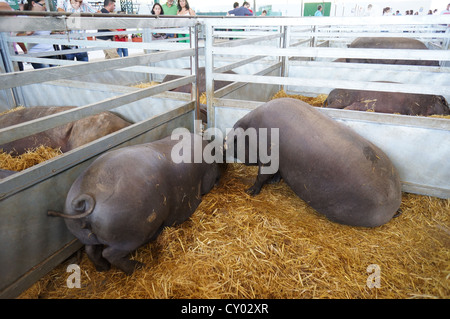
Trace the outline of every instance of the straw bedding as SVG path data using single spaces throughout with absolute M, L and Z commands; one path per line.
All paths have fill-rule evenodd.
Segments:
M 285 98 L 287 97 L 301 100 L 313 106 L 320 107 L 322 107 L 325 100 L 327 99 L 328 95 L 326 94 L 320 94 L 314 97 L 310 97 L 301 95 L 293 94 L 288 94 L 283 90 L 279 90 L 272 98 L 272 99 Z
M 330 222 L 297 197 L 284 182 L 265 186 L 259 196 L 251 197 L 244 192 L 253 182 L 257 172 L 255 167 L 246 167 L 241 164 L 231 164 L 219 185 L 203 198 L 202 203 L 188 221 L 176 227 L 166 228 L 156 241 L 142 247 L 132 254 L 133 258 L 146 264 L 129 277 L 114 267 L 110 271 L 101 273 L 96 270 L 83 251 L 79 262 L 81 270 L 81 289 L 67 289 L 66 281 L 69 275 L 65 270 L 69 264 L 78 262 L 75 256 L 57 267 L 22 294 L 19 298 L 450 298 L 450 200 L 404 193 L 401 207 L 404 214 L 385 225 L 372 229 L 345 226 Z M 30 160 L 23 154 L 19 164 L 8 154 L 0 154 L 3 169 L 20 170 L 62 153 L 40 146 Z M 367 287 L 367 279 L 372 273 L 366 270 L 373 263 L 380 267 L 381 288 Z M 319 107 L 327 96 L 320 96 L 305 101 Z M 288 96 L 283 90 L 273 98 Z M 288 95 L 295 98 L 308 98 Z
M 161 83 L 154 81 L 150 81 L 152 82 L 143 82 L 133 85 L 132 86 L 132 87 L 139 88 L 147 88 L 158 85 L 159 84 Z
M 429 117 L 435 118 L 439 118 L 450 119 L 450 115 L 430 115 Z
M 81 288 L 67 289 L 66 282 L 69 275 L 66 271 L 68 264 L 77 262 L 75 258 L 60 265 L 22 294 L 19 298 L 450 298 L 450 256 L 450 200 L 403 193 L 402 207 L 403 214 L 385 225 L 372 229 L 345 226 L 333 223 L 317 213 L 294 194 L 284 182 L 265 186 L 259 196 L 251 197 L 244 192 L 253 182 L 257 172 L 255 167 L 247 167 L 241 164 L 230 164 L 219 185 L 203 198 L 202 203 L 188 221 L 176 227 L 166 228 L 156 241 L 142 247 L 131 255 L 146 265 L 128 277 L 114 267 L 109 272 L 98 273 L 83 252 L 81 262 Z M 369 289 L 367 285 L 368 276 L 367 267 L 376 263 L 381 269 L 381 287 Z
M 5 152 L 0 148 L 0 169 L 12 170 L 13 171 L 21 171 L 45 161 L 62 154 L 61 149 L 55 149 L 41 145 L 39 147 L 27 150 L 27 152 L 23 154 L 16 156 L 11 155 L 11 153 Z M 19 106 L 17 107 L 0 113 L 0 116 L 23 109 L 25 106 Z
M 17 106 L 17 107 L 1 112 L 0 115 L 1 116 L 5 114 L 11 113 L 25 108 L 24 106 Z
M 283 98 L 287 97 L 301 100 L 313 106 L 320 107 L 322 107 L 324 102 L 326 99 L 328 95 L 324 94 L 320 94 L 315 97 L 310 97 L 302 95 L 294 94 L 287 94 L 284 90 L 280 90 L 270 99 L 274 100 L 273 99 Z M 206 93 L 202 93 L 200 97 L 199 98 L 200 103 L 202 104 L 206 104 Z
M 62 154 L 61 149 L 55 149 L 41 145 L 38 147 L 33 149 L 27 150 L 27 152 L 23 154 L 16 156 L 11 155 L 10 153 L 4 152 L 0 149 L 0 169 L 5 169 L 15 171 L 21 171 Z

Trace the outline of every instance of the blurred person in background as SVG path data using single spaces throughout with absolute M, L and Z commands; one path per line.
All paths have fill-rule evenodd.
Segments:
M 178 8 L 177 15 L 180 16 L 195 16 L 195 14 L 194 10 L 191 9 L 187 0 L 179 0 L 177 8 Z M 191 36 L 188 34 L 178 34 L 178 38 L 185 38 L 185 37 L 189 38 Z M 190 43 L 190 40 L 182 40 L 178 42 Z M 184 29 L 187 30 L 189 29 Z
M 114 41 L 119 42 L 127 42 L 128 40 L 128 34 L 118 34 L 120 35 L 115 35 L 114 40 Z M 128 55 L 128 48 L 117 48 L 117 52 L 120 57 L 127 57 Z M 126 31 L 126 29 L 117 29 L 117 31 Z M 125 13 L 121 11 L 117 13 L 119 14 L 123 14 Z
M 65 0 L 61 1 L 58 1 L 57 8 L 57 12 L 80 13 L 85 12 L 94 13 L 98 12 L 98 11 L 82 0 Z M 68 60 L 74 60 L 88 62 L 88 52 L 80 52 L 78 53 L 66 54 L 65 57 Z M 63 50 L 68 50 L 81 48 L 78 46 L 66 45 L 62 45 L 61 48 Z M 84 33 L 84 30 L 73 30 L 68 32 L 71 34 Z M 82 40 L 86 40 L 86 37 L 78 36 L 70 39 Z
M 321 5 L 318 5 L 317 10 L 315 13 L 315 16 L 323 16 L 323 12 L 322 14 L 323 9 Z
M 103 8 L 101 9 L 101 13 L 109 14 L 110 13 L 115 11 L 115 4 L 116 6 L 115 0 L 105 0 Z M 120 58 L 116 48 L 109 48 L 111 49 L 107 49 L 103 50 L 105 56 L 105 60 L 106 59 Z M 96 36 L 97 41 L 98 40 L 105 41 L 114 41 L 114 36 L 112 35 L 107 35 L 105 36 Z M 116 31 L 115 29 L 99 29 L 98 32 L 109 32 Z
M 243 5 L 232 10 L 228 11 L 227 15 L 242 16 L 253 16 L 253 15 L 252 11 L 249 10 L 250 6 L 250 4 L 246 1 L 244 1 Z
M 162 15 L 164 15 L 164 11 L 162 7 L 159 3 L 155 3 L 152 8 L 151 12 L 152 14 L 157 16 Z M 166 39 L 168 38 L 167 34 L 163 33 L 152 33 L 152 40 L 159 40 Z
M 177 15 L 177 11 L 178 9 L 176 3 L 174 3 L 174 0 L 168 0 L 163 6 L 162 4 L 162 8 L 165 15 Z
M 51 52 L 55 51 L 53 45 L 49 43 L 27 43 L 27 53 L 34 53 Z M 28 0 L 24 7 L 24 11 L 28 11 L 41 12 L 46 11 L 46 7 L 45 0 Z M 24 33 L 20 33 L 17 35 L 25 35 L 30 36 L 28 35 L 43 36 L 48 36 L 53 32 L 49 31 L 29 31 Z M 34 69 L 47 68 L 55 65 L 40 63 L 31 63 Z M 55 56 L 49 56 L 49 58 L 53 58 Z
M 166 15 L 177 15 L 178 8 L 177 7 L 176 3 L 174 3 L 174 0 L 168 0 L 166 3 L 161 6 L 163 14 Z M 172 34 L 167 34 L 168 38 L 172 38 L 176 37 L 176 34 L 170 33 Z

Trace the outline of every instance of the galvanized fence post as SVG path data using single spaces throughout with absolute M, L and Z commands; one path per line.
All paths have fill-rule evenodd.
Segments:
M 215 127 L 215 113 L 213 103 L 214 93 L 213 74 L 213 55 L 212 51 L 213 47 L 213 25 L 207 21 L 205 26 L 206 32 L 205 47 L 205 74 L 206 88 L 207 110 L 207 120 L 208 128 Z
M 143 30 L 142 39 L 144 43 L 147 43 L 152 41 L 152 33 L 150 28 L 144 28 Z M 153 80 L 153 74 L 148 73 L 147 76 L 147 80 L 148 82 L 152 82 Z M 155 51 L 151 50 L 144 49 L 144 53 L 148 54 L 153 52 Z M 155 63 L 149 63 L 148 66 L 151 66 Z
M 199 120 L 195 122 L 194 123 L 194 131 L 200 133 L 202 128 L 199 119 L 200 121 L 200 105 L 199 98 L 200 100 L 199 91 L 199 44 L 198 40 L 199 36 L 199 29 L 201 26 L 199 22 L 197 22 L 194 27 L 194 40 L 195 52 L 194 57 L 195 71 L 196 79 L 194 89 L 195 87 L 195 108 L 196 106 L 195 115 L 195 120 Z M 199 126 L 201 127 L 197 127 L 197 123 Z
M 0 32 L 0 49 L 2 69 L 7 73 L 14 72 L 14 66 L 11 59 L 11 52 L 14 52 L 13 46 L 13 42 L 8 42 L 8 35 L 4 32 Z M 5 90 L 6 94 L 7 103 L 11 109 L 20 105 L 24 105 L 23 98 L 20 87 L 14 87 L 9 90 Z M 10 45 L 7 44 L 10 43 Z
M 282 30 L 283 30 L 282 37 L 282 48 L 284 49 L 289 48 L 290 44 L 290 31 L 291 27 L 289 26 L 284 26 Z M 280 58 L 282 63 L 281 68 L 281 76 L 286 77 L 288 77 L 289 65 L 289 57 L 284 56 Z M 284 90 L 284 85 L 283 84 L 280 88 Z

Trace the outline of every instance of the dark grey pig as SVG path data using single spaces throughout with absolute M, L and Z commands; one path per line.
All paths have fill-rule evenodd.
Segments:
M 447 101 L 443 96 L 423 94 L 396 92 L 389 92 L 345 89 L 333 89 L 329 94 L 323 105 L 325 107 L 351 110 L 370 111 L 385 113 L 397 113 L 407 115 L 415 115 L 428 116 L 436 114 L 441 115 L 450 115 L 450 110 Z
M 270 101 L 247 114 L 234 125 L 235 130 L 240 127 L 245 131 L 251 128 L 259 129 L 266 128 L 269 133 L 274 128 L 279 128 L 278 161 L 278 171 L 272 174 L 264 174 L 260 171 L 263 167 L 258 153 L 259 170 L 256 182 L 248 191 L 252 194 L 258 194 L 265 183 L 281 176 L 297 195 L 308 203 L 317 211 L 333 221 L 343 224 L 357 226 L 374 227 L 386 223 L 396 214 L 401 202 L 401 185 L 396 169 L 383 151 L 344 125 L 333 120 L 306 103 L 294 99 L 284 98 Z M 237 141 L 242 137 L 243 133 L 238 134 L 234 132 L 227 135 L 227 149 L 236 148 Z M 274 151 L 277 147 L 272 135 L 267 138 L 267 149 Z M 272 163 L 277 154 L 271 154 Z M 259 142 L 262 137 L 259 132 L 258 138 Z M 250 154 L 246 153 L 246 163 Z
M 195 163 L 176 163 L 172 161 L 171 152 L 175 145 L 181 143 L 168 137 L 151 143 L 132 146 L 108 152 L 96 159 L 75 181 L 68 193 L 63 214 L 49 210 L 49 215 L 64 217 L 68 228 L 86 247 L 86 253 L 99 271 L 108 270 L 111 264 L 122 270 L 127 274 L 131 274 L 140 263 L 129 259 L 127 255 L 142 245 L 156 238 L 164 227 L 177 225 L 188 219 L 200 204 L 203 195 L 211 190 L 220 177 L 220 164 Z M 188 151 L 194 150 L 194 144 L 204 148 L 206 143 L 200 135 L 188 134 L 192 142 Z

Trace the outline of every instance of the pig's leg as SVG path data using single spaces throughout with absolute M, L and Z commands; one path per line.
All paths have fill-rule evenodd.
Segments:
M 269 182 L 274 176 L 276 174 L 262 174 L 261 171 L 261 166 L 263 165 L 259 165 L 258 174 L 255 182 L 254 185 L 247 189 L 246 191 L 249 195 L 254 196 L 260 193 L 261 189 L 265 183 Z
M 274 184 L 280 182 L 282 178 L 281 175 L 282 174 L 278 171 L 269 181 L 266 182 L 269 184 Z
M 95 266 L 97 271 L 106 271 L 110 269 L 110 264 L 106 259 L 102 257 L 103 245 L 86 245 L 85 248 L 86 253 L 91 261 L 93 262 Z
M 103 250 L 102 254 L 104 258 L 108 260 L 111 264 L 117 267 L 123 271 L 128 275 L 132 274 L 136 268 L 144 265 L 140 262 L 128 259 L 128 256 L 130 252 L 129 250 L 124 251 L 124 250 L 117 249 L 113 247 L 108 247 Z

